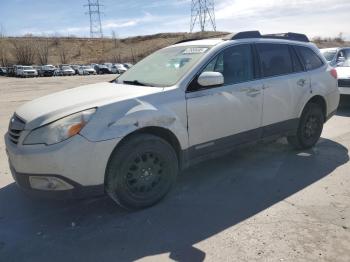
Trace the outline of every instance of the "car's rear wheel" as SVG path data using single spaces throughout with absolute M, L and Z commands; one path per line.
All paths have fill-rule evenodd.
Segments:
M 318 104 L 313 103 L 309 103 L 305 107 L 299 122 L 299 126 L 295 135 L 289 136 L 287 138 L 288 142 L 296 149 L 308 149 L 314 146 L 318 141 L 321 135 L 323 129 L 324 121 L 325 121 L 323 112 L 321 106 Z
M 121 206 L 128 209 L 139 209 L 148 207 L 153 205 L 160 201 L 169 191 L 176 181 L 178 170 L 178 161 L 176 153 L 170 144 L 164 140 L 156 136 L 147 134 L 140 134 L 131 137 L 120 145 L 112 155 L 107 168 L 105 185 L 107 194 Z

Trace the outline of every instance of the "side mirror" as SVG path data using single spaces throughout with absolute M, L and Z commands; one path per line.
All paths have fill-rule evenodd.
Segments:
M 224 84 L 224 76 L 219 72 L 203 72 L 198 78 L 198 84 L 204 87 L 219 86 Z

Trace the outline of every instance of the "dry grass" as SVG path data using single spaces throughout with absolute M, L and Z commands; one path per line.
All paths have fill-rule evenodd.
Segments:
M 43 60 L 55 65 L 63 63 L 80 64 L 107 62 L 130 62 L 134 63 L 156 50 L 175 43 L 183 39 L 221 37 L 228 33 L 223 32 L 206 32 L 202 33 L 164 33 L 152 35 L 132 37 L 121 39 L 113 39 L 67 38 L 52 37 L 48 38 L 38 37 L 0 37 L 0 65 L 7 65 L 16 64 L 20 62 L 18 55 L 18 47 L 25 46 L 31 46 L 30 50 L 34 50 L 33 59 L 29 59 L 28 63 L 41 64 Z M 346 42 L 340 38 L 318 38 L 312 40 L 321 48 L 339 46 L 350 46 L 350 42 Z

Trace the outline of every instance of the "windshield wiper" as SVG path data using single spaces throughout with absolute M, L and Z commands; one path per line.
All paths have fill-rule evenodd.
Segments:
M 143 86 L 148 86 L 153 87 L 153 85 L 141 82 L 137 80 L 129 81 L 124 80 L 123 83 L 126 84 L 134 85 Z

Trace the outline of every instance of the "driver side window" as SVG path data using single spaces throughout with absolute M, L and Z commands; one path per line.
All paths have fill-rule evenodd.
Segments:
M 219 72 L 223 74 L 224 78 L 224 84 L 229 85 L 249 81 L 254 79 L 254 72 L 252 51 L 250 45 L 240 45 L 227 48 L 214 58 L 206 67 L 202 72 Z

